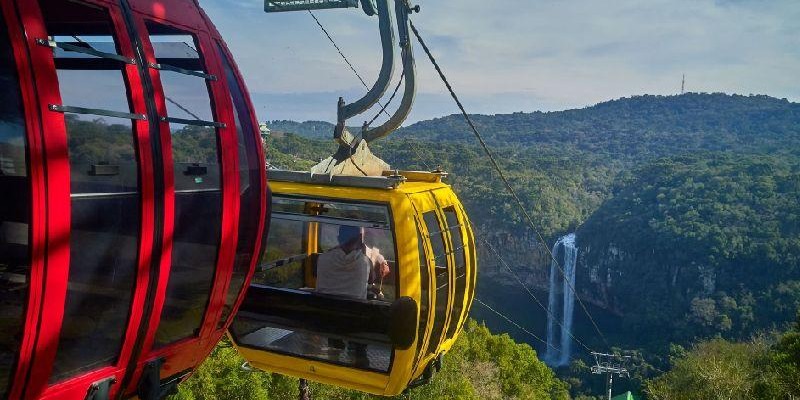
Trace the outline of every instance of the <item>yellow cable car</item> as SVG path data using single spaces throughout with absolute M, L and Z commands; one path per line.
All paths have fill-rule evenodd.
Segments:
M 238 351 L 255 368 L 381 395 L 397 395 L 408 387 L 427 381 L 444 353 L 450 349 L 462 327 L 473 299 L 476 277 L 476 257 L 473 231 L 461 204 L 451 188 L 442 182 L 443 172 L 396 172 L 370 177 L 316 175 L 305 172 L 270 171 L 269 178 L 273 195 L 270 231 L 265 253 L 251 282 L 245 299 L 229 331 Z M 358 232 L 356 241 L 369 259 L 370 274 L 367 278 L 344 274 L 338 282 L 328 256 L 343 248 L 343 232 Z M 354 295 L 348 287 L 358 289 Z

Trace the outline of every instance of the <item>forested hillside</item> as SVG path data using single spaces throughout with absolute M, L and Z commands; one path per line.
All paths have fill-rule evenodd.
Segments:
M 605 302 L 624 316 L 624 329 L 642 346 L 644 338 L 667 345 L 670 341 L 684 343 L 696 337 L 705 337 L 721 334 L 728 338 L 747 339 L 755 330 L 773 327 L 782 328 L 782 324 L 792 320 L 800 304 L 800 160 L 772 155 L 732 155 L 725 153 L 700 153 L 689 156 L 660 159 L 620 177 L 610 198 L 586 222 L 579 230 L 585 273 L 580 276 L 583 290 L 600 295 Z M 658 334 L 669 331 L 669 336 Z
M 681 96 L 638 96 L 606 102 L 582 109 L 554 112 L 520 113 L 488 116 L 478 115 L 472 116 L 489 142 L 495 145 L 551 145 L 572 147 L 576 150 L 610 157 L 622 161 L 637 161 L 645 157 L 680 154 L 688 150 L 717 150 L 756 151 L 781 149 L 787 141 L 797 142 L 800 138 L 798 123 L 800 119 L 800 104 L 765 96 L 751 96 L 689 93 Z M 468 127 L 460 114 L 418 123 L 397 132 L 402 137 L 412 137 L 426 140 L 472 142 Z
M 537 358 L 536 352 L 528 345 L 515 343 L 506 335 L 493 335 L 486 327 L 470 321 L 466 326 L 463 334 L 444 362 L 443 367 L 430 384 L 411 391 L 406 395 L 397 396 L 398 399 L 414 400 L 443 399 L 569 399 L 566 384 L 555 377 L 553 372 Z M 179 393 L 171 398 L 177 400 L 223 399 L 238 400 L 296 399 L 298 395 L 298 380 L 284 376 L 242 369 L 243 361 L 227 341 L 215 349 L 213 354 L 190 379 L 179 387 Z M 384 398 L 324 385 L 311 383 L 311 396 L 316 399 L 344 399 L 360 400 Z
M 493 244 L 528 285 L 546 290 L 550 262 L 545 250 L 562 234 L 577 231 L 579 251 L 576 289 L 591 307 L 612 345 L 641 352 L 632 388 L 670 367 L 670 345 L 689 347 L 697 341 L 715 337 L 744 341 L 759 333 L 786 329 L 800 304 L 800 104 L 764 96 L 745 96 L 691 93 L 679 96 L 641 96 L 616 100 L 577 110 L 474 117 L 547 243 L 541 243 L 525 223 L 459 115 L 413 124 L 374 146 L 375 151 L 396 168 L 431 170 L 439 165 L 451 173 L 449 180 L 464 202 L 480 237 Z M 542 335 L 544 313 L 504 270 L 494 256 L 480 248 L 479 296 Z M 298 124 L 281 121 L 268 141 L 270 162 L 282 167 L 305 169 L 334 150 L 331 139 L 312 140 L 325 123 Z M 570 377 L 573 395 L 601 392 L 603 383 L 589 378 L 587 365 L 579 363 L 559 374 Z M 576 334 L 594 348 L 608 350 L 589 325 L 582 311 L 576 311 Z M 472 314 L 493 328 L 511 333 L 518 340 L 530 340 L 514 327 L 477 307 Z

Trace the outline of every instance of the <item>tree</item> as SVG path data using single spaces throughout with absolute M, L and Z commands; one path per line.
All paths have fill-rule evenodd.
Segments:
M 556 378 L 554 372 L 538 359 L 535 351 L 529 345 L 516 343 L 507 335 L 494 335 L 485 327 L 470 320 L 452 350 L 445 356 L 442 370 L 436 374 L 429 384 L 412 390 L 397 398 L 407 400 L 450 399 L 569 399 L 565 384 Z M 298 379 L 278 375 L 242 369 L 244 361 L 225 340 L 198 369 L 192 377 L 180 385 L 178 394 L 171 398 L 175 400 L 214 399 L 295 399 L 298 394 Z M 313 397 L 318 399 L 377 400 L 383 398 L 354 391 L 311 382 L 310 389 Z
M 770 364 L 768 343 L 763 339 L 757 339 L 744 343 L 734 343 L 721 339 L 714 339 L 696 344 L 690 352 L 680 355 L 673 360 L 672 370 L 645 383 L 645 391 L 652 399 L 661 400 L 705 399 L 710 400 L 769 399 L 785 398 L 786 393 L 778 384 L 779 378 Z
M 774 369 L 782 387 L 785 391 L 796 398 L 800 398 L 800 312 L 798 312 L 797 319 L 792 330 L 781 337 L 771 353 L 771 359 Z

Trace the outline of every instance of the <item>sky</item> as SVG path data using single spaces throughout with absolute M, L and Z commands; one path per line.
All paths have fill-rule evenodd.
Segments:
M 470 113 L 488 114 L 560 110 L 585 107 L 608 100 L 642 94 L 670 95 L 680 93 L 682 76 L 686 74 L 686 91 L 764 94 L 800 102 L 800 0 L 416 0 L 422 11 L 413 19 Z M 259 0 L 201 0 L 201 4 L 224 37 L 246 80 L 260 120 L 286 119 L 335 121 L 338 97 L 354 102 L 366 91 L 307 12 L 265 14 Z M 377 78 L 381 55 L 376 17 L 368 17 L 358 9 L 317 11 L 316 14 L 369 85 Z M 419 77 L 417 101 L 408 123 L 457 113 L 457 109 L 418 44 L 414 43 Z M 354 118 L 354 126 L 372 117 L 377 110 Z

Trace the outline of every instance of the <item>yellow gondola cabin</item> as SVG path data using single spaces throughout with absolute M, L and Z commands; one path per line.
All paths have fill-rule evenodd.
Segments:
M 230 329 L 230 335 L 242 355 L 255 368 L 381 395 L 397 395 L 410 386 L 425 382 L 439 363 L 440 356 L 451 348 L 467 317 L 474 293 L 476 272 L 475 244 L 472 229 L 461 204 L 450 187 L 442 182 L 443 173 L 397 172 L 380 177 L 363 177 L 315 175 L 305 172 L 269 171 L 269 182 L 273 197 L 272 218 L 266 251 L 252 280 L 245 299 Z M 322 254 L 337 247 L 337 233 L 354 228 L 361 230 L 366 248 L 381 253 L 389 267 L 388 275 L 377 274 L 369 283 L 368 298 L 358 298 L 322 293 L 317 283 L 327 267 L 316 264 Z

